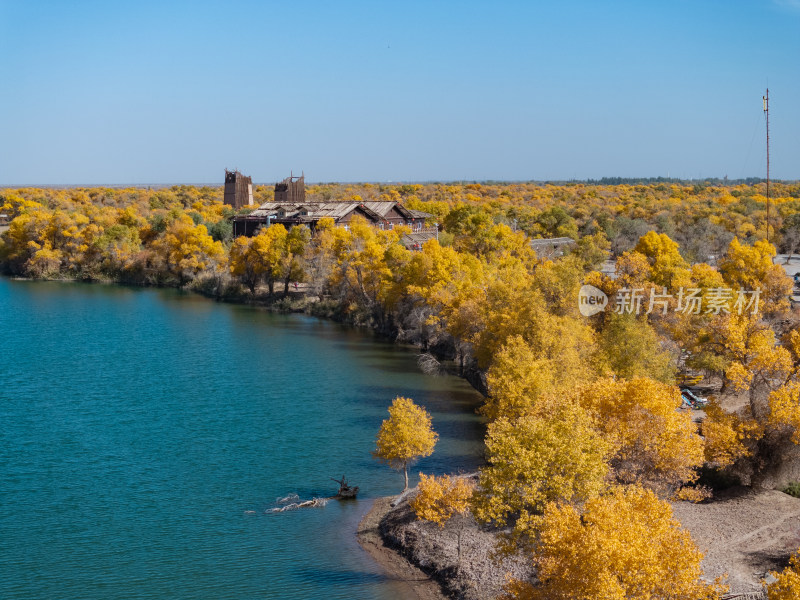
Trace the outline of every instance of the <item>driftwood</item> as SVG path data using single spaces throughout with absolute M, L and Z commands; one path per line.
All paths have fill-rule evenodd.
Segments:
M 272 513 L 294 510 L 300 508 L 325 506 L 328 499 L 324 498 L 315 498 L 311 500 L 291 503 L 281 507 L 277 507 L 266 511 Z
M 349 486 L 347 482 L 346 478 L 343 474 L 341 481 L 334 478 L 329 478 L 333 481 L 339 483 L 339 489 L 337 495 L 332 498 L 339 499 L 355 499 L 357 495 L 359 490 L 359 486 Z
M 393 508 L 398 506 L 402 502 L 408 498 L 409 496 L 418 491 L 416 487 L 414 488 L 410 488 L 406 490 L 392 500 L 390 504 Z
M 334 496 L 323 498 L 315 498 L 305 501 L 301 501 L 297 495 L 293 494 L 277 500 L 278 504 L 284 505 L 266 510 L 267 513 L 275 513 L 289 511 L 301 508 L 322 507 L 330 500 L 335 499 L 355 499 L 359 490 L 359 486 L 350 486 L 347 482 L 346 478 L 343 474 L 341 480 L 330 478 L 339 484 L 339 488 L 338 493 Z M 255 511 L 245 511 L 245 514 L 255 514 Z

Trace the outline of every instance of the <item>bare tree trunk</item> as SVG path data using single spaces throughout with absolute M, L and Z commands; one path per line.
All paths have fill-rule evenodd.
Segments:
M 404 463 L 404 478 L 405 484 L 403 490 L 404 493 L 408 488 L 409 481 L 408 478 L 408 463 Z
M 458 532 L 458 536 L 457 540 L 458 546 L 458 553 L 457 564 L 460 569 L 461 564 L 462 552 L 462 535 L 464 527 L 464 523 L 461 523 Z

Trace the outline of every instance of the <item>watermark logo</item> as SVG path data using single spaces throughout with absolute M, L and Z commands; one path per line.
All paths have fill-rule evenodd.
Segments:
M 759 309 L 761 289 L 750 291 L 725 288 L 679 288 L 675 294 L 670 294 L 665 287 L 659 292 L 654 288 L 623 288 L 619 289 L 614 299 L 613 312 L 619 314 L 650 314 L 654 312 L 664 315 L 670 310 L 677 313 L 690 314 L 756 314 Z M 605 310 L 609 303 L 607 295 L 601 290 L 591 285 L 583 285 L 579 292 L 579 309 L 581 314 L 588 317 Z
M 608 304 L 608 296 L 601 290 L 591 285 L 583 285 L 579 292 L 579 310 L 582 315 L 588 317 L 603 311 Z

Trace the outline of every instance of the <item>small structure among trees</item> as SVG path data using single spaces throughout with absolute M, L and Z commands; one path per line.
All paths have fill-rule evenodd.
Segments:
M 264 203 L 248 214 L 238 214 L 233 219 L 233 236 L 253 236 L 262 228 L 277 224 L 283 225 L 287 229 L 300 225 L 306 225 L 311 231 L 315 231 L 320 219 L 332 218 L 334 224 L 348 228 L 354 218 L 361 217 L 374 227 L 385 230 L 390 230 L 398 226 L 408 226 L 412 232 L 423 236 L 418 239 L 403 241 L 408 248 L 419 249 L 424 241 L 438 236 L 437 228 L 424 229 L 425 220 L 434 216 L 426 212 L 406 208 L 396 200 L 363 201 L 358 198 L 348 201 L 329 202 L 312 199 L 307 201 L 304 179 L 304 174 L 298 177 L 292 175 L 275 184 L 273 201 Z M 226 180 L 225 203 L 231 204 L 228 200 L 228 171 L 226 171 Z M 237 172 L 229 174 L 233 176 L 244 177 Z M 252 191 L 249 196 L 250 200 L 248 205 L 252 205 Z M 242 206 L 232 205 L 237 209 Z
M 245 176 L 237 170 L 229 172 L 226 168 L 225 173 L 224 204 L 229 205 L 238 210 L 246 206 L 252 206 L 254 203 L 253 197 L 252 180 L 250 176 Z
M 534 239 L 530 241 L 530 245 L 536 252 L 538 257 L 551 259 L 563 256 L 568 250 L 576 244 L 574 239 L 567 237 L 558 237 L 556 238 L 544 238 Z
M 397 226 L 407 226 L 415 232 L 422 230 L 426 218 L 433 216 L 421 211 L 411 211 L 395 201 L 378 201 L 320 202 L 316 201 L 302 202 L 282 202 L 277 201 L 265 203 L 247 215 L 237 215 L 233 220 L 234 236 L 254 236 L 260 228 L 278 224 L 282 225 L 288 229 L 298 225 L 307 225 L 313 232 L 322 218 L 332 218 L 335 225 L 350 227 L 352 219 L 361 217 L 374 227 L 385 230 L 390 230 Z M 435 231 L 431 231 L 427 237 L 435 237 Z
M 304 203 L 306 198 L 304 179 L 304 173 L 297 177 L 291 175 L 280 182 L 275 184 L 274 193 L 275 202 L 280 203 Z

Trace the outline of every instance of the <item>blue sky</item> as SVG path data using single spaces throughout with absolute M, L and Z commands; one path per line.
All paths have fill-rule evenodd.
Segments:
M 527 1 L 328 2 L 80 1 L 0 0 L 0 184 L 222 183 L 224 168 L 238 168 L 260 182 L 273 182 L 302 169 L 310 181 L 546 180 L 611 176 L 738 177 L 765 176 L 764 121 L 760 97 L 770 88 L 771 170 L 773 178 L 800 179 L 800 0 Z

